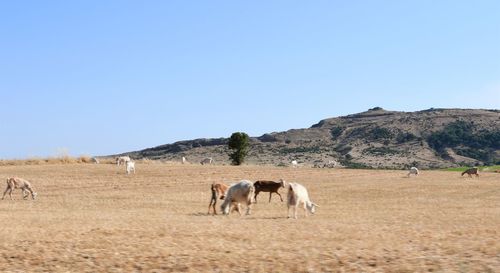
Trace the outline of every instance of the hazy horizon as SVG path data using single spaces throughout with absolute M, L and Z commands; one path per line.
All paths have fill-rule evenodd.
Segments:
M 323 119 L 362 112 L 374 107 L 408 112 L 437 108 L 500 109 L 500 1 L 449 1 L 369 2 L 316 1 L 309 3 L 291 1 L 217 2 L 150 1 L 143 3 L 131 1 L 92 1 L 52 2 L 18 1 L 0 3 L 0 32 L 5 41 L 0 45 L 1 68 L 0 95 L 2 121 L 0 127 L 0 159 L 56 156 L 65 152 L 73 156 L 116 154 L 189 139 L 228 137 L 233 132 L 242 131 L 254 136 L 277 131 L 308 127 Z

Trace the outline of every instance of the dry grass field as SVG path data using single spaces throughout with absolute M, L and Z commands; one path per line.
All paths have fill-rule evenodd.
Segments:
M 483 173 L 479 179 L 462 178 L 458 172 L 425 171 L 418 177 L 406 178 L 404 171 L 289 168 L 146 164 L 137 164 L 137 174 L 126 176 L 123 169 L 110 164 L 69 164 L 54 165 L 0 166 L 0 177 L 17 176 L 30 180 L 38 193 L 38 200 L 22 200 L 20 190 L 14 193 L 15 200 L 0 200 L 0 272 L 298 272 L 500 272 L 500 173 Z M 210 195 L 209 186 L 212 182 L 229 182 L 241 179 L 280 179 L 303 183 L 309 190 L 311 199 L 321 206 L 315 215 L 304 219 L 302 209 L 298 220 L 286 219 L 286 205 L 276 195 L 269 204 L 267 193 L 261 193 L 251 216 L 207 216 Z M 2 177 L 2 190 L 5 184 Z

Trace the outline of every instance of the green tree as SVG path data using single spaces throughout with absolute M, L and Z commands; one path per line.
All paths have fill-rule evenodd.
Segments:
M 241 165 L 243 162 L 248 153 L 249 147 L 249 137 L 246 133 L 240 132 L 236 132 L 231 135 L 228 145 L 233 152 L 229 155 L 233 165 Z

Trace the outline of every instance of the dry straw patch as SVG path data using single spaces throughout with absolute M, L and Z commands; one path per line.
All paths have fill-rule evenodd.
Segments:
M 25 272 L 135 272 L 441 272 L 500 272 L 500 209 L 499 174 L 489 172 L 478 179 L 461 178 L 457 172 L 424 171 L 420 177 L 407 179 L 405 171 L 390 171 L 289 168 L 146 164 L 137 161 L 137 174 L 126 176 L 123 168 L 108 164 L 89 164 L 0 166 L 0 177 L 19 176 L 30 180 L 40 195 L 37 201 L 22 201 L 20 192 L 16 192 L 14 201 L 0 201 L 0 218 L 4 220 L 0 233 L 0 271 Z M 281 178 L 302 183 L 308 187 L 312 200 L 320 205 L 317 214 L 305 219 L 300 212 L 298 220 L 286 219 L 286 207 L 276 195 L 268 204 L 266 194 L 261 194 L 251 216 L 207 216 L 210 183 L 235 181 L 243 178 L 252 180 Z
M 86 163 L 93 163 L 92 158 L 86 155 L 82 155 L 77 157 L 72 157 L 68 155 L 61 155 L 59 156 L 42 158 L 40 157 L 33 157 L 25 159 L 0 160 L 0 166 L 6 166 L 29 165 L 36 165 L 57 164 L 63 164 Z M 108 159 L 100 163 L 109 163 L 112 162 Z

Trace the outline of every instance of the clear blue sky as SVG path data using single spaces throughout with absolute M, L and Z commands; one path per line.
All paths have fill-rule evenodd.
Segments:
M 322 119 L 359 112 L 378 106 L 391 110 L 413 111 L 432 107 L 500 109 L 500 1 L 440 1 L 429 0 L 401 1 L 102 1 L 20 1 L 0 1 L 0 158 L 16 158 L 54 156 L 63 149 L 74 155 L 101 155 L 130 151 L 193 138 L 228 137 L 232 132 L 243 131 L 254 137 L 269 132 L 308 127 Z

